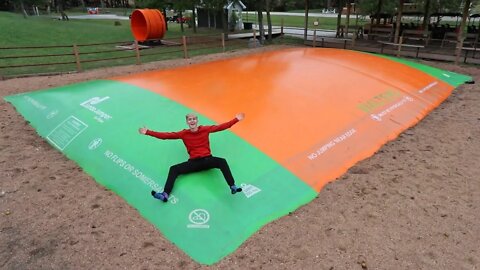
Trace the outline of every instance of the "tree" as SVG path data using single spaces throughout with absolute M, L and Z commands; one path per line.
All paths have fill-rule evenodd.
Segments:
M 184 30 L 184 26 L 183 15 L 185 10 L 190 9 L 193 11 L 191 20 L 192 21 L 188 23 L 192 23 L 194 28 L 194 32 L 196 32 L 195 15 L 196 17 L 195 9 L 198 4 L 200 4 L 200 0 L 182 0 L 178 1 L 174 1 L 173 4 L 173 8 L 178 11 L 179 11 L 179 15 L 181 27 L 181 31 L 183 32 Z
M 267 18 L 268 32 L 268 37 L 267 39 L 271 42 L 273 38 L 272 37 L 272 30 L 271 13 L 270 15 L 271 7 L 271 0 L 265 0 L 265 5 Z
M 459 64 L 458 63 L 461 53 L 463 45 L 463 41 L 465 37 L 465 31 L 466 21 L 469 14 L 469 12 L 471 5 L 471 0 L 465 0 L 463 8 L 463 12 L 461 24 L 459 33 L 458 33 L 457 37 L 456 56 L 455 63 Z
M 305 11 L 304 26 L 305 24 L 304 31 L 304 41 L 307 41 L 307 37 L 308 33 L 307 34 L 308 26 L 308 22 L 309 6 L 309 1 L 307 0 L 305 0 Z
M 262 44 L 263 44 L 263 40 L 265 35 L 265 31 L 263 21 L 263 12 L 266 8 L 267 3 L 265 2 L 271 0 L 257 0 L 259 1 L 251 0 L 244 0 L 242 1 L 247 7 L 251 8 L 257 12 L 257 17 L 259 29 L 259 39 Z M 271 30 L 271 22 L 272 21 L 268 22 L 268 17 L 270 13 L 267 9 L 267 23 L 269 23 L 268 28 L 269 26 L 270 32 Z M 272 2 L 269 2 L 269 6 L 270 4 Z
M 416 3 L 420 6 L 424 6 L 426 10 L 427 8 L 433 11 L 431 12 L 458 12 L 461 10 L 461 6 L 464 1 L 462 0 L 433 0 L 435 1 L 427 0 L 417 0 Z
M 401 24 L 400 24 L 403 11 L 404 1 L 405 0 L 399 0 L 399 4 L 396 21 L 394 38 L 394 43 L 398 43 L 399 41 L 399 36 L 401 28 L 400 29 Z
M 212 10 L 216 14 L 220 13 L 221 15 L 222 13 L 221 21 L 222 19 L 222 28 L 226 36 L 228 33 L 228 28 L 227 19 L 225 15 L 225 7 L 229 1 L 225 0 L 204 0 L 203 2 L 203 6 L 205 6 L 208 10 Z
M 341 18 L 343 6 L 345 5 L 345 0 L 337 0 L 337 12 L 338 10 L 337 18 L 337 24 L 336 33 L 336 37 L 340 37 L 340 32 Z
M 42 6 L 46 4 L 48 2 L 45 0 L 12 0 L 13 5 L 14 9 L 23 13 L 24 18 L 28 18 L 27 6 Z
M 394 14 L 396 9 L 398 5 L 399 0 L 360 0 L 357 4 L 358 8 L 363 15 L 379 14 L 381 13 Z
M 423 19 L 422 29 L 424 29 L 425 33 L 424 31 L 425 35 L 428 31 L 428 25 L 430 21 L 430 14 L 431 14 L 430 10 L 430 6 L 431 0 L 427 0 L 425 1 L 424 12 L 424 21 Z
M 259 34 L 259 39 L 262 44 L 264 43 L 264 38 L 265 34 L 263 22 L 263 15 L 264 5 L 264 1 L 258 1 L 256 7 L 257 12 L 258 16 Z
M 66 0 L 57 0 L 57 5 L 58 5 L 57 7 L 59 11 L 59 12 L 61 15 L 62 20 L 67 20 L 67 21 L 69 20 L 68 16 L 65 12 L 65 8 Z

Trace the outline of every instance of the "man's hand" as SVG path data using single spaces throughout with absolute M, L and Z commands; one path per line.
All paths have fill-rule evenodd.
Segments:
M 243 113 L 238 113 L 236 116 L 236 118 L 240 121 L 244 119 L 245 118 L 245 114 Z
M 139 128 L 138 131 L 139 133 L 145 135 L 148 129 L 145 127 L 141 127 L 143 128 Z

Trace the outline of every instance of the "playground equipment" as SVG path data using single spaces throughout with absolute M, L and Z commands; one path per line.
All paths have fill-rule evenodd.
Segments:
M 163 38 L 166 31 L 166 27 L 165 20 L 163 14 L 159 10 L 155 9 L 137 9 L 132 12 L 131 18 L 131 30 L 133 35 L 136 40 L 142 42 L 148 40 L 159 39 Z
M 195 260 L 204 264 L 213 264 L 235 250 L 252 234 L 270 221 L 288 214 L 314 199 L 326 184 L 338 178 L 359 161 L 371 156 L 383 145 L 417 123 L 451 94 L 454 88 L 472 79 L 471 77 L 426 66 L 415 62 L 340 49 L 293 48 L 284 50 L 271 51 L 218 61 L 126 75 L 108 80 L 91 81 L 6 97 L 35 129 L 52 145 L 81 167 L 97 181 L 120 196 L 160 230 L 162 234 Z M 137 134 L 137 128 L 143 125 L 153 129 L 166 130 L 179 130 L 185 128 L 184 118 L 187 113 L 196 112 L 202 124 L 208 125 L 226 121 L 242 110 L 247 114 L 246 121 L 212 137 L 212 146 L 217 155 L 227 157 L 238 185 L 243 188 L 243 192 L 233 196 L 217 170 L 182 176 L 166 204 L 151 197 L 151 190 L 161 190 L 170 166 L 187 158 L 182 142 L 166 143 Z M 245 78 L 255 78 L 262 74 L 261 79 L 252 79 L 245 85 Z

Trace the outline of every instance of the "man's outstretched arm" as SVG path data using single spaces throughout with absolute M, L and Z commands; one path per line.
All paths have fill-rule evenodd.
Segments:
M 138 129 L 138 132 L 141 134 L 150 136 L 155 137 L 159 139 L 180 139 L 180 136 L 179 132 L 158 132 L 147 129 L 146 127 L 143 127 Z
M 244 119 L 245 118 L 245 114 L 243 113 L 238 113 L 235 118 L 225 123 L 224 123 L 217 125 L 207 127 L 210 128 L 210 132 L 216 132 L 224 130 L 229 128 L 238 122 Z

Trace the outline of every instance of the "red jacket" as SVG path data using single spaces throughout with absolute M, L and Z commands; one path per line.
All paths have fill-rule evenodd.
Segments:
M 146 135 L 147 135 L 161 139 L 182 139 L 186 147 L 191 160 L 192 159 L 203 157 L 211 155 L 209 140 L 209 134 L 212 133 L 224 130 L 229 128 L 239 121 L 236 117 L 230 121 L 219 125 L 205 126 L 198 126 L 198 130 L 195 132 L 190 131 L 189 129 L 185 129 L 177 132 L 158 132 L 147 130 Z

